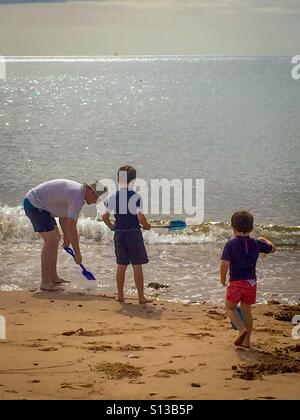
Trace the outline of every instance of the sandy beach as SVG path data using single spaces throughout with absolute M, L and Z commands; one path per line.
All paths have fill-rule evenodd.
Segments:
M 236 336 L 224 314 L 224 308 L 207 304 L 191 305 L 168 303 L 157 300 L 148 305 L 139 305 L 135 299 L 128 299 L 126 304 L 118 304 L 112 296 L 72 293 L 0 292 L 0 314 L 5 316 L 7 324 L 7 341 L 0 341 L 0 399 L 9 399 L 202 399 L 300 399 L 300 374 L 299 341 L 294 341 L 291 335 L 292 326 L 289 320 L 295 314 L 300 313 L 299 307 L 286 307 L 272 302 L 268 305 L 257 305 L 254 311 L 255 321 L 255 330 L 252 350 L 235 349 L 232 343 Z

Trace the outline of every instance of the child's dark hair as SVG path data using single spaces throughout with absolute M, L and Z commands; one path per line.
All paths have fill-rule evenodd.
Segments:
M 124 182 L 125 181 L 126 181 L 128 185 L 129 183 L 136 179 L 136 171 L 132 166 L 127 165 L 120 167 L 118 171 L 118 181 Z M 122 173 L 122 174 L 121 178 L 123 178 L 125 173 L 128 175 L 123 179 L 120 179 L 120 173 Z
M 254 219 L 252 215 L 247 211 L 246 210 L 242 210 L 233 214 L 231 218 L 231 224 L 233 228 L 239 232 L 244 233 L 249 233 L 253 230 L 254 224 Z

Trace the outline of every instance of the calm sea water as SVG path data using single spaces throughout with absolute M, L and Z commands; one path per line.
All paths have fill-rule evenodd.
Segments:
M 203 178 L 205 182 L 205 221 L 222 223 L 201 226 L 195 231 L 188 231 L 175 235 L 154 233 L 146 239 L 152 263 L 146 269 L 150 281 L 167 282 L 171 286 L 165 298 L 186 300 L 223 299 L 223 291 L 218 285 L 219 252 L 231 232 L 225 223 L 235 209 L 245 207 L 254 213 L 259 231 L 274 239 L 282 247 L 276 256 L 269 257 L 261 263 L 261 300 L 267 294 L 278 293 L 284 299 L 297 300 L 300 294 L 299 273 L 300 198 L 299 193 L 300 141 L 300 83 L 291 78 L 291 58 L 268 58 L 141 57 L 137 58 L 103 58 L 93 62 L 12 62 L 7 64 L 7 80 L 0 82 L 0 201 L 1 269 L 0 288 L 22 288 L 39 283 L 38 261 L 39 243 L 33 239 L 30 227 L 19 206 L 25 192 L 39 183 L 52 178 L 69 178 L 82 182 L 100 178 L 115 178 L 117 168 L 126 163 L 134 165 L 140 177 L 148 181 L 154 178 Z M 85 257 L 101 279 L 97 287 L 112 291 L 114 260 L 111 238 L 100 224 L 86 218 L 80 222 Z M 76 279 L 74 287 L 85 288 L 86 284 L 77 276 L 76 267 L 62 257 L 66 275 Z

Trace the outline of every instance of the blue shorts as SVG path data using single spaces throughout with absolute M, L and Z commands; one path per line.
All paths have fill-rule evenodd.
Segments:
M 115 250 L 117 264 L 122 265 L 127 265 L 131 264 L 134 265 L 138 265 L 147 264 L 149 261 L 145 247 L 143 237 L 141 231 L 117 231 L 114 236 Z
M 30 220 L 33 226 L 35 232 L 40 232 L 38 233 L 54 231 L 57 224 L 55 219 L 48 211 L 34 207 L 26 197 L 23 204 L 25 213 Z

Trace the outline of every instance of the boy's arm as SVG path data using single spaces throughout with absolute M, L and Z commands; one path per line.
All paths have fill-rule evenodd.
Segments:
M 137 215 L 138 219 L 139 222 L 142 226 L 144 230 L 150 230 L 151 228 L 151 226 L 148 221 L 144 214 L 140 211 L 139 211 Z
M 102 219 L 103 221 L 110 230 L 114 230 L 114 225 L 110 220 L 110 212 L 107 210 L 106 212 L 102 214 Z
M 272 243 L 274 242 L 272 242 L 266 238 L 262 237 L 259 237 L 258 240 L 259 240 L 266 243 L 268 245 L 272 247 L 272 249 L 271 253 L 272 253 L 276 252 L 276 248 L 277 249 L 275 245 Z
M 222 285 L 225 286 L 226 284 L 226 277 L 229 269 L 230 263 L 230 262 L 225 260 L 221 260 L 220 272 L 221 280 Z

